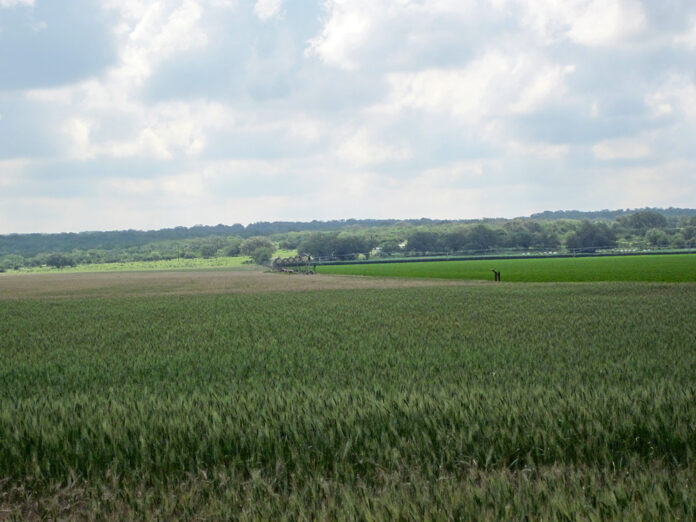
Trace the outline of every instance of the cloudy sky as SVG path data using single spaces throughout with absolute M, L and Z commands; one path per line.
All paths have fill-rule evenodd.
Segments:
M 0 233 L 96 230 L 281 220 L 383 217 L 465 218 L 524 215 L 547 209 L 593 209 L 653 206 L 696 206 L 696 2 L 689 0 L 0 0 Z

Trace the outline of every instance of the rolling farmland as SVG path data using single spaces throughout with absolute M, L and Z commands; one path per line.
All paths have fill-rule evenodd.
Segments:
M 493 280 L 492 268 L 501 271 L 503 281 L 516 282 L 577 282 L 610 281 L 683 282 L 696 282 L 696 255 L 690 254 L 679 255 L 648 255 L 616 257 L 540 258 L 451 261 L 438 261 L 373 264 L 325 265 L 318 268 L 321 273 L 330 274 L 377 276 L 384 277 L 430 278 L 473 280 Z
M 118 518 L 336 518 L 471 519 L 592 517 L 626 519 L 693 519 L 696 515 L 696 383 L 696 325 L 689 311 L 696 309 L 696 286 L 686 283 L 508 284 L 393 280 L 237 272 L 223 285 L 224 271 L 170 277 L 155 273 L 113 281 L 104 273 L 75 292 L 81 273 L 62 280 L 51 275 L 5 277 L 0 284 L 0 515 L 28 518 L 97 515 Z

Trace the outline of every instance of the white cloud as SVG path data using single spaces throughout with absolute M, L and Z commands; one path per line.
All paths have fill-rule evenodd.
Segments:
M 400 187 L 394 190 L 395 194 L 382 203 L 386 215 L 403 215 L 405 208 L 409 208 L 414 215 L 421 215 L 447 219 L 475 217 L 482 217 L 496 211 L 495 192 L 484 186 L 469 186 L 469 183 L 457 183 L 452 181 L 452 173 L 445 172 L 441 169 L 426 171 L 412 179 L 400 184 Z M 455 170 L 454 176 L 458 178 L 462 175 Z
M 652 149 L 650 145 L 650 140 L 646 137 L 628 137 L 606 140 L 596 144 L 592 148 L 594 155 L 597 159 L 604 160 L 629 159 L 634 160 L 648 157 L 652 155 Z
M 653 116 L 658 117 L 672 114 L 674 109 L 671 103 L 670 103 L 666 94 L 658 91 L 658 92 L 651 93 L 645 96 L 645 104 L 650 109 Z
M 462 69 L 432 69 L 411 73 L 392 73 L 386 77 L 391 88 L 386 102 L 379 107 L 383 110 L 397 112 L 407 109 L 415 109 L 447 113 L 473 124 L 490 117 L 519 113 L 530 113 L 565 94 L 564 77 L 575 69 L 571 66 L 559 66 L 548 63 L 543 58 L 519 53 L 514 55 L 492 50 Z
M 523 22 L 550 43 L 564 38 L 585 46 L 598 47 L 615 45 L 636 37 L 647 28 L 647 18 L 641 3 L 637 0 L 501 0 L 505 4 L 518 6 L 522 10 Z
M 96 145 L 96 150 L 101 154 L 114 157 L 149 156 L 166 159 L 178 156 L 197 156 L 204 150 L 207 134 L 228 125 L 233 124 L 234 120 L 228 109 L 220 104 L 203 102 L 187 103 L 161 103 L 145 113 L 139 124 L 139 131 L 134 140 L 128 137 L 124 140 L 107 142 Z
M 354 69 L 358 67 L 358 61 L 351 55 L 363 44 L 372 23 L 370 11 L 374 11 L 374 4 L 370 7 L 362 2 L 364 9 L 356 9 L 355 4 L 339 0 L 335 0 L 327 3 L 330 14 L 324 26 L 320 35 L 310 40 L 306 52 L 307 56 L 316 55 L 326 64 L 347 69 Z
M 67 155 L 71 158 L 81 160 L 87 159 L 95 155 L 90 149 L 90 132 L 93 124 L 88 120 L 77 118 L 71 118 L 63 124 L 62 129 L 67 138 L 69 151 Z
M 147 104 L 140 97 L 139 87 L 152 73 L 155 66 L 163 60 L 172 58 L 178 53 L 206 45 L 207 37 L 204 29 L 200 24 L 202 9 L 199 3 L 189 0 L 178 2 L 143 2 L 136 0 L 118 1 L 106 0 L 104 5 L 121 15 L 118 34 L 120 62 L 102 77 L 88 79 L 77 84 L 61 87 L 28 91 L 26 95 L 28 99 L 49 105 L 53 109 L 62 105 L 69 113 L 60 130 L 68 141 L 67 156 L 76 159 L 103 157 L 123 158 L 137 156 L 169 159 L 179 156 L 197 156 L 205 147 L 207 132 L 232 124 L 234 120 L 227 108 L 219 103 L 200 101 Z M 125 122 L 125 131 L 115 131 L 95 123 L 110 118 Z
M 161 103 L 149 108 L 134 105 L 131 111 L 125 111 L 125 116 L 130 125 L 126 135 L 117 137 L 101 128 L 97 123 L 98 119 L 85 115 L 81 117 L 70 117 L 63 124 L 61 130 L 67 141 L 66 156 L 78 160 L 100 157 L 115 158 L 140 157 L 151 157 L 161 159 L 170 159 L 181 156 L 188 157 L 196 157 L 204 150 L 208 134 L 234 124 L 235 120 L 229 109 L 220 104 L 198 101 L 189 103 L 176 102 L 172 103 Z
M 381 67 L 388 69 L 394 66 L 394 55 L 400 55 L 400 60 L 409 55 L 405 48 L 426 47 L 446 35 L 455 36 L 467 31 L 466 24 L 477 24 L 485 17 L 490 9 L 486 0 L 431 0 L 427 2 L 420 0 L 326 0 L 323 5 L 325 16 L 320 34 L 309 40 L 306 50 L 306 56 L 316 56 L 327 65 L 348 70 L 358 69 L 363 61 L 375 59 L 375 51 L 383 60 Z M 390 50 L 391 56 L 382 56 L 378 45 L 384 45 Z M 455 30 L 448 26 L 454 20 L 462 22 Z
M 356 132 L 343 134 L 339 135 L 336 154 L 339 159 L 349 165 L 361 167 L 367 165 L 377 164 L 386 162 L 403 161 L 410 159 L 412 156 L 412 152 L 407 146 L 396 146 L 381 142 L 366 128 L 362 128 Z
M 559 159 L 565 157 L 569 151 L 569 145 L 553 145 L 542 143 L 526 143 L 514 140 L 511 140 L 507 145 L 510 150 L 515 153 L 524 156 L 529 156 L 546 159 Z
M 564 77 L 569 74 L 575 71 L 575 65 L 568 65 L 563 67 L 547 65 L 530 78 L 527 84 L 523 86 L 523 90 L 519 93 L 519 97 L 510 107 L 510 111 L 514 113 L 524 114 L 531 113 L 551 100 L 558 99 L 565 93 Z M 522 64 L 523 67 L 528 64 Z
M 257 0 L 254 6 L 254 12 L 261 21 L 265 21 L 280 15 L 283 3 L 283 0 Z
M 637 206 L 688 201 L 677 193 L 694 180 L 692 137 L 696 132 L 696 83 L 683 64 L 696 44 L 696 29 L 681 33 L 694 22 L 687 0 L 673 3 L 681 21 L 652 18 L 653 5 L 635 0 L 322 0 L 323 13 L 317 12 L 317 2 L 284 2 L 280 0 L 100 0 L 113 24 L 112 36 L 117 56 L 113 66 L 75 84 L 47 89 L 0 91 L 0 156 L 32 157 L 30 141 L 46 141 L 34 157 L 21 164 L 0 161 L 0 187 L 9 187 L 0 206 L 0 229 L 27 229 L 134 228 L 273 219 L 322 219 L 354 216 L 409 217 L 473 217 L 517 214 L 547 208 Z M 48 202 L 35 194 L 47 194 L 65 171 L 65 191 Z M 80 198 L 61 199 L 71 190 L 70 179 L 81 177 Z M 31 5 L 29 0 L 0 0 L 0 7 Z M 49 14 L 35 17 L 48 23 L 48 33 L 60 26 Z M 183 78 L 195 57 L 198 78 Z M 272 21 L 287 14 L 282 23 L 263 26 L 256 19 Z M 70 218 L 61 213 L 67 202 L 76 209 Z M 600 178 L 607 179 L 601 198 L 597 196 Z M 32 211 L 40 203 L 44 218 Z M 646 41 L 655 52 L 644 54 Z M 646 110 L 634 107 L 642 99 Z
M 128 36 L 128 43 L 123 52 L 123 67 L 128 68 L 135 78 L 149 75 L 152 66 L 178 52 L 205 45 L 207 41 L 206 32 L 197 24 L 202 14 L 202 9 L 198 3 L 191 1 L 186 1 L 169 12 L 165 12 L 161 9 L 160 4 L 154 4 L 145 14 Z
M 10 8 L 21 5 L 25 6 L 34 7 L 34 0 L 0 0 L 0 8 Z
M 694 127 L 692 132 L 696 132 L 696 83 L 686 76 L 680 75 L 673 75 L 665 80 L 659 89 L 646 95 L 645 100 L 646 105 L 651 109 L 654 116 L 675 115 Z
M 27 159 L 15 159 L 11 160 L 0 160 L 0 187 L 7 188 L 18 184 L 20 180 L 25 167 L 27 167 L 31 162 Z
M 696 49 L 696 23 L 695 21 L 692 27 L 688 32 L 678 35 L 674 37 L 674 43 L 678 45 L 682 45 L 688 48 L 692 49 Z
M 695 172 L 696 165 L 678 161 L 670 161 L 654 166 L 640 166 L 600 171 L 602 175 L 598 177 L 599 189 L 602 193 L 612 194 L 617 208 L 637 208 L 647 206 L 683 206 L 692 207 L 696 192 L 696 185 L 694 175 L 684 176 L 684 172 Z M 669 179 L 680 179 L 682 183 L 665 183 Z

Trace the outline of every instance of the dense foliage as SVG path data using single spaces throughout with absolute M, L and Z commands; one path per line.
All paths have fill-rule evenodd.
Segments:
M 610 210 L 607 209 L 598 211 L 580 211 L 576 210 L 546 211 L 538 213 L 533 213 L 530 217 L 536 219 L 558 219 L 591 220 L 600 219 L 611 220 L 635 213 L 638 209 L 624 209 Z M 695 209 L 685 208 L 676 208 L 672 207 L 666 208 L 648 208 L 643 210 L 656 212 L 668 218 L 677 218 L 692 217 L 695 213 Z
M 88 513 L 125 518 L 279 518 L 524 519 L 695 519 L 694 485 L 696 441 L 696 323 L 686 311 L 696 309 L 696 293 L 690 284 L 597 283 L 565 285 L 490 285 L 410 289 L 159 297 L 4 301 L 0 313 L 0 506 L 4 512 L 53 518 Z
M 461 253 L 483 253 L 493 251 L 547 250 L 554 251 L 560 249 L 588 252 L 609 248 L 696 248 L 696 216 L 674 215 L 665 211 L 642 210 L 629 213 L 623 212 L 613 220 L 531 219 L 527 218 L 468 221 L 397 220 L 355 220 L 302 223 L 257 223 L 244 227 L 240 225 L 168 229 L 159 231 L 93 232 L 78 234 L 0 236 L 0 270 L 9 270 L 25 267 L 51 266 L 50 255 L 62 255 L 62 265 L 149 261 L 252 255 L 257 248 L 296 250 L 300 253 L 343 260 L 379 256 Z
M 120 251 L 164 242 L 188 244 L 188 240 L 196 239 L 228 237 L 233 236 L 244 239 L 254 236 L 284 235 L 292 232 L 311 231 L 333 231 L 355 226 L 366 227 L 376 227 L 391 226 L 397 223 L 407 223 L 415 226 L 442 223 L 440 221 L 423 218 L 402 221 L 396 220 L 351 219 L 343 220 L 300 222 L 262 222 L 252 223 L 246 226 L 240 224 L 208 226 L 200 225 L 148 231 L 136 230 L 112 231 L 94 231 L 75 233 L 43 234 L 18 234 L 0 235 L 0 255 L 17 254 L 27 257 L 32 257 L 44 252 L 63 252 L 96 250 L 99 251 Z

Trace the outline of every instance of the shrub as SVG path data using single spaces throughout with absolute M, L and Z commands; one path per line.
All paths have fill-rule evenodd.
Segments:
M 240 251 L 243 255 L 247 255 L 252 256 L 255 251 L 260 248 L 267 248 L 273 251 L 275 248 L 273 243 L 266 237 L 258 236 L 249 238 L 240 244 Z
M 253 260 L 256 264 L 261 265 L 265 264 L 269 262 L 274 252 L 274 249 L 266 247 L 259 247 L 253 251 L 251 256 Z

